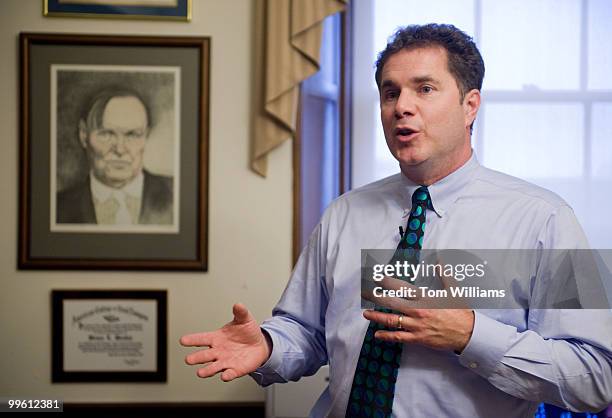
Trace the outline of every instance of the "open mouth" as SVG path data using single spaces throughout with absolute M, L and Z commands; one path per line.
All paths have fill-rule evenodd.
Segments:
M 403 140 L 409 140 L 416 136 L 419 132 L 409 128 L 399 128 L 395 131 L 397 137 Z

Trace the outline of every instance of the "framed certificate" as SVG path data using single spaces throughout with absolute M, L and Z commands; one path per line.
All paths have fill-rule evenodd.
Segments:
M 166 290 L 53 290 L 52 295 L 52 382 L 165 382 L 167 378 L 167 296 Z

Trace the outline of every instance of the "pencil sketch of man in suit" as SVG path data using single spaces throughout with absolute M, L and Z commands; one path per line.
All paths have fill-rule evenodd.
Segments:
M 81 181 L 72 186 L 57 193 L 56 222 L 66 224 L 133 225 L 139 224 L 168 225 L 173 223 L 173 178 L 149 173 L 143 166 L 143 157 L 149 133 L 153 124 L 152 115 L 149 104 L 135 91 L 120 87 L 106 87 L 93 96 L 89 104 L 82 112 L 78 122 L 78 140 L 87 157 L 89 172 Z

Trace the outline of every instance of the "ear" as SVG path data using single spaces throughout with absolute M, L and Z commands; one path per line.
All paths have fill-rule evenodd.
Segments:
M 87 142 L 88 132 L 87 126 L 84 120 L 82 118 L 79 122 L 79 140 L 83 148 L 87 148 L 88 146 Z
M 475 119 L 481 103 L 481 98 L 480 91 L 476 89 L 473 89 L 467 93 L 464 98 L 463 105 L 465 116 L 465 126 L 468 127 L 473 123 Z

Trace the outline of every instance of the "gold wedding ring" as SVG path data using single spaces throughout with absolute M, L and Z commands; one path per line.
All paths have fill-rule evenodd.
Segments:
M 402 323 L 403 319 L 403 315 L 398 315 L 397 322 L 397 329 L 399 330 L 403 330 Z

